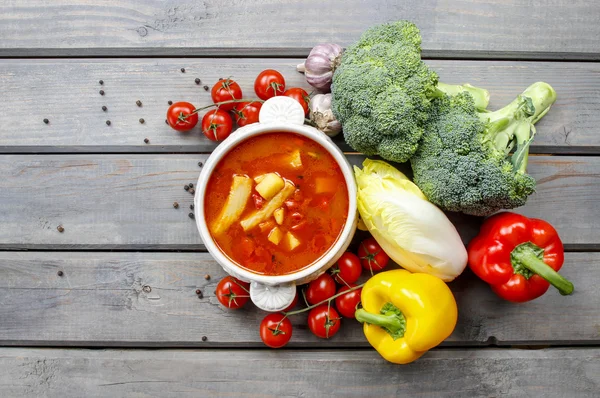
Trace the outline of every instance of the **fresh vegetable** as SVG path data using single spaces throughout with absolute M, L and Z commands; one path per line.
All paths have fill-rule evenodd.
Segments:
M 210 230 L 213 235 L 218 236 L 226 232 L 232 224 L 239 219 L 245 208 L 248 200 L 251 194 L 252 186 L 252 181 L 248 176 L 242 175 L 235 175 L 233 178 L 231 187 L 226 201 L 218 216 L 210 226 Z
M 323 338 L 329 338 L 334 336 L 338 332 L 341 325 L 341 319 L 336 309 L 328 304 L 323 304 L 310 310 L 308 317 L 308 326 L 312 333 L 318 337 Z
M 359 257 L 363 268 L 369 271 L 371 275 L 382 270 L 388 265 L 389 257 L 374 238 L 371 237 L 364 240 L 359 244 L 358 251 L 358 257 Z
M 305 62 L 297 66 L 297 71 L 304 73 L 307 81 L 310 85 L 320 90 L 329 92 L 332 80 L 333 73 L 341 61 L 342 47 L 336 44 L 330 43 L 316 45 L 310 52 Z
M 278 313 L 271 313 L 262 320 L 260 326 L 260 336 L 265 345 L 272 348 L 279 348 L 285 346 L 291 338 L 293 329 L 290 320 L 282 314 Z
M 277 71 L 272 69 L 268 69 L 261 72 L 257 77 L 254 84 L 254 89 L 257 96 L 261 99 L 266 100 L 270 98 L 278 95 L 282 95 L 285 91 L 285 80 L 283 76 Z
M 208 112 L 203 116 L 201 125 L 203 134 L 209 139 L 213 141 L 220 141 L 225 139 L 232 133 L 233 123 L 231 117 L 227 112 L 221 109 L 215 109 Z
M 245 102 L 236 104 L 233 110 L 235 117 L 235 121 L 240 128 L 249 124 L 256 123 L 260 120 L 258 119 L 262 103 L 255 101 L 251 102 Z
M 178 131 L 188 131 L 195 127 L 198 122 L 198 114 L 193 112 L 195 109 L 194 105 L 188 102 L 176 102 L 171 105 L 168 109 L 167 114 L 167 121 L 170 127 Z
M 418 150 L 411 160 L 415 183 L 419 186 L 430 201 L 445 210 L 462 212 L 474 215 L 489 215 L 501 209 L 509 209 L 522 206 L 535 188 L 535 179 L 526 173 L 529 147 L 535 133 L 534 124 L 546 114 L 556 99 L 556 92 L 547 83 L 539 82 L 533 84 L 513 101 L 502 109 L 493 112 L 479 113 L 470 95 L 464 94 L 436 99 L 432 104 L 431 115 Z
M 242 99 L 242 90 L 238 83 L 228 78 L 227 79 L 223 79 L 216 82 L 211 91 L 211 96 L 214 103 L 218 103 L 226 101 L 237 100 Z M 229 111 L 233 109 L 236 105 L 236 103 L 226 103 L 219 105 L 219 108 L 225 111 Z
M 451 291 L 443 281 L 431 275 L 420 273 L 412 274 L 404 270 L 393 270 L 377 274 L 367 281 L 362 289 L 361 300 L 363 308 L 356 311 L 355 315 L 357 320 L 364 323 L 363 330 L 368 341 L 379 353 L 382 357 L 391 362 L 401 364 L 407 364 L 417 359 L 430 349 L 438 345 L 452 333 L 457 321 L 457 305 Z
M 329 136 L 335 136 L 342 131 L 342 125 L 335 117 L 331 108 L 331 94 L 317 94 L 310 99 L 309 106 L 309 119 L 315 124 L 317 129 Z
M 446 281 L 451 281 L 463 271 L 467 263 L 467 252 L 456 229 L 443 212 L 427 200 L 419 188 L 402 173 L 392 166 L 382 161 L 366 159 L 363 164 L 363 169 L 354 166 L 355 175 L 358 187 L 357 205 L 362 219 L 368 230 L 391 259 L 411 272 L 422 272 L 434 275 Z
M 295 87 L 294 88 L 290 88 L 285 91 L 282 95 L 292 98 L 298 102 L 302 107 L 304 109 L 305 115 L 309 113 L 309 109 L 308 105 L 310 101 L 310 98 L 308 94 L 304 89 Z
M 495 215 L 485 220 L 478 235 L 469 243 L 468 250 L 470 267 L 476 275 L 491 285 L 493 291 L 503 299 L 514 302 L 524 302 L 532 300 L 544 294 L 551 284 L 558 289 L 562 295 L 571 295 L 574 289 L 573 284 L 556 272 L 561 269 L 564 260 L 563 245 L 555 229 L 548 222 L 538 219 L 531 219 L 515 213 L 505 212 Z
M 343 294 L 339 296 L 335 299 L 335 305 L 339 313 L 343 316 L 347 318 L 355 318 L 355 313 L 361 300 L 361 289 L 356 290 L 352 290 L 347 293 Z M 346 286 L 342 286 L 337 293 L 342 293 L 356 286 L 353 284 Z
M 350 252 L 344 252 L 335 265 L 331 270 L 331 274 L 333 275 L 336 282 L 343 285 L 347 285 L 355 283 L 360 277 L 362 272 L 362 268 L 360 259 L 354 254 Z
M 244 306 L 249 300 L 249 290 L 250 286 L 249 284 L 231 276 L 225 276 L 218 284 L 216 290 L 216 297 L 222 305 L 230 309 L 238 309 Z
M 305 296 L 308 303 L 312 305 L 328 299 L 336 294 L 336 285 L 334 280 L 328 273 L 324 273 L 317 278 L 309 283 L 305 291 Z
M 438 76 L 421 59 L 421 38 L 419 30 L 412 22 L 401 21 L 376 26 L 369 29 L 362 35 L 359 41 L 346 49 L 343 54 L 340 66 L 335 70 L 332 87 L 332 105 L 333 113 L 343 126 L 344 138 L 351 147 L 369 156 L 378 154 L 389 161 L 405 162 L 416 152 L 420 140 L 424 132 L 424 125 L 429 116 L 430 103 L 433 98 L 465 92 L 473 96 L 478 107 L 484 109 L 488 106 L 489 95 L 486 90 L 467 85 L 455 86 L 438 83 Z

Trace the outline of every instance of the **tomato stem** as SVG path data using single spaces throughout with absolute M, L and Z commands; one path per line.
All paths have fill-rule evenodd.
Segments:
M 284 316 L 284 319 L 289 316 L 294 315 L 308 311 L 322 304 L 326 303 L 330 304 L 334 299 L 338 297 L 358 289 L 362 288 L 364 286 L 364 282 L 363 284 L 358 285 L 347 290 L 345 290 L 336 294 L 329 298 L 315 304 L 309 306 L 305 308 L 294 311 L 287 312 L 283 312 Z
M 264 100 L 256 99 L 235 99 L 233 100 L 229 100 L 215 103 L 202 107 L 194 109 L 190 114 L 191 115 L 212 107 L 217 107 L 217 108 L 222 105 L 233 103 L 248 102 L 258 102 L 262 103 L 266 102 Z

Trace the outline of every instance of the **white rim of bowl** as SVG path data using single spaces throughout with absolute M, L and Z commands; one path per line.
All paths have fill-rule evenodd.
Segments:
M 243 131 L 235 132 L 218 146 L 211 154 L 205 163 L 198 179 L 195 200 L 195 212 L 196 224 L 204 244 L 211 255 L 223 266 L 235 269 L 235 273 L 244 279 L 270 285 L 288 283 L 305 278 L 319 270 L 332 260 L 342 248 L 353 232 L 357 214 L 357 190 L 352 167 L 338 146 L 326 135 L 313 127 L 302 125 L 292 125 L 285 123 L 258 124 L 245 126 Z M 263 275 L 249 271 L 233 261 L 222 252 L 214 241 L 208 229 L 204 216 L 204 202 L 206 191 L 206 185 L 210 176 L 221 159 L 231 150 L 240 143 L 254 136 L 272 132 L 295 133 L 304 136 L 318 143 L 335 159 L 344 177 L 348 191 L 349 203 L 346 222 L 336 241 L 324 255 L 310 265 L 296 272 L 282 275 Z

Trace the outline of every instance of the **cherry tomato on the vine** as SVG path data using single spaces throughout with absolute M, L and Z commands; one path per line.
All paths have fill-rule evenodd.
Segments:
M 255 101 L 253 102 L 245 102 L 236 104 L 233 110 L 235 116 L 236 122 L 239 127 L 258 122 L 259 113 L 262 106 L 262 103 Z
M 335 335 L 339 330 L 341 323 L 341 318 L 333 306 L 330 306 L 326 303 L 312 309 L 309 313 L 308 318 L 308 326 L 312 333 L 318 337 L 323 338 L 329 338 Z
M 168 109 L 167 114 L 167 121 L 170 126 L 174 129 L 178 131 L 186 131 L 190 130 L 195 127 L 198 122 L 198 114 L 193 112 L 195 109 L 194 105 L 188 102 L 176 102 L 171 105 Z
M 216 82 L 211 91 L 211 96 L 214 103 L 233 100 L 238 100 L 242 98 L 242 92 L 241 88 L 238 83 L 228 78 Z M 236 106 L 235 102 L 219 105 L 219 108 L 226 111 L 232 110 Z
M 295 87 L 294 88 L 290 88 L 285 91 L 282 95 L 290 97 L 296 100 L 303 107 L 305 114 L 308 114 L 309 109 L 308 105 L 310 101 L 310 98 L 308 94 L 304 89 Z
M 329 274 L 325 273 L 309 283 L 306 289 L 305 293 L 306 299 L 310 305 L 313 305 L 328 299 L 334 295 L 336 291 L 336 286 L 335 282 Z
M 359 278 L 362 272 L 362 268 L 360 259 L 354 254 L 349 252 L 345 252 L 340 258 L 337 262 L 335 267 L 331 271 L 334 276 L 336 282 L 343 285 L 355 283 Z
M 293 300 L 291 304 L 282 311 L 284 312 L 288 312 L 295 308 L 298 302 L 298 292 L 296 292 L 296 293 Z
M 363 268 L 370 271 L 372 274 L 381 270 L 387 266 L 389 260 L 389 256 L 384 251 L 374 238 L 371 237 L 362 241 L 359 246 L 358 251 L 358 257 L 360 258 Z
M 361 300 L 361 296 L 362 288 L 360 288 L 349 292 L 340 296 L 336 297 L 335 302 L 336 307 L 339 313 L 343 316 L 349 318 L 355 318 L 355 314 L 357 307 Z M 338 291 L 339 294 L 356 286 L 351 283 L 350 287 L 346 286 L 342 286 Z
M 271 313 L 262 320 L 260 326 L 260 336 L 265 345 L 272 348 L 279 348 L 284 346 L 288 343 L 292 336 L 292 325 L 289 319 L 282 314 L 278 313 Z
M 254 84 L 254 88 L 255 92 L 259 98 L 265 100 L 278 95 L 282 95 L 285 91 L 285 80 L 282 74 L 275 70 L 271 69 L 266 69 L 259 74 L 256 79 Z
M 249 300 L 249 284 L 231 276 L 227 276 L 218 283 L 216 290 L 216 294 L 217 298 L 222 305 L 230 309 L 237 309 L 245 305 Z
M 209 139 L 213 141 L 220 141 L 225 139 L 232 133 L 233 123 L 231 116 L 225 111 L 221 109 L 215 109 L 206 113 L 202 119 L 201 125 L 203 134 Z

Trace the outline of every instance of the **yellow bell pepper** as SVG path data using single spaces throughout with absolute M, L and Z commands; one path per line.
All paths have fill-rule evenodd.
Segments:
M 407 364 L 417 359 L 430 349 L 438 345 L 452 333 L 457 321 L 457 306 L 452 292 L 442 280 L 432 275 L 421 273 L 411 273 L 405 270 L 398 269 L 377 274 L 367 281 L 362 290 L 361 299 L 363 308 L 356 311 L 356 319 L 364 324 L 364 333 L 368 341 L 379 353 L 382 357 L 391 362 L 401 364 Z

